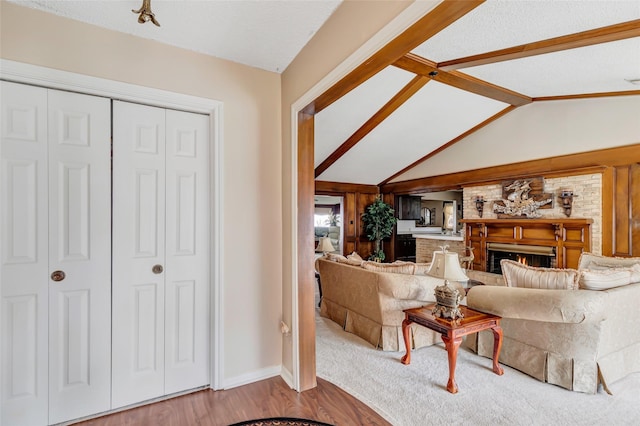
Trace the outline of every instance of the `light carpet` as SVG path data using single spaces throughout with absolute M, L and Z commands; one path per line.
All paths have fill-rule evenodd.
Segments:
M 614 395 L 608 395 L 601 389 L 594 395 L 572 392 L 556 386 L 540 382 L 512 368 L 504 366 L 504 376 L 498 376 L 492 372 L 492 360 L 476 355 L 461 347 L 458 354 L 456 376 L 459 392 L 454 395 L 446 391 L 448 372 L 447 354 L 443 344 L 413 350 L 410 365 L 401 364 L 400 359 L 405 352 L 384 352 L 376 349 L 360 338 L 343 330 L 335 323 L 316 314 L 316 330 L 317 340 L 316 355 L 318 376 L 333 383 L 365 403 L 395 426 L 431 425 L 435 424 L 454 425 L 640 425 L 640 373 L 633 374 L 609 386 Z

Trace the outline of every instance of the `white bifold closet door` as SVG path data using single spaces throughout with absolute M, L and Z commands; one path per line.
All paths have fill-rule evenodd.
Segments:
M 115 408 L 209 384 L 209 251 L 209 199 L 209 141 L 207 116 L 123 102 L 113 101 L 113 365 L 112 400 Z
M 110 409 L 111 301 L 111 264 L 110 99 L 64 92 L 5 82 L 1 82 L 2 97 L 1 190 L 0 218 L 1 300 L 2 425 L 39 425 L 61 422 Z

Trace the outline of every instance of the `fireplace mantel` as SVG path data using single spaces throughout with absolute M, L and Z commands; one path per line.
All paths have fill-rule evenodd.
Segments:
M 474 258 L 473 269 L 485 271 L 487 267 L 487 243 L 497 243 L 516 244 L 551 247 L 556 248 L 556 267 L 561 268 L 577 268 L 580 253 L 591 250 L 591 229 L 592 219 L 562 218 L 544 218 L 542 219 L 465 219 L 461 220 L 465 227 L 465 246 L 474 248 Z

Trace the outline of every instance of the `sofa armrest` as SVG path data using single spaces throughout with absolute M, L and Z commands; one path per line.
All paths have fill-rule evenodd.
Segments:
M 556 323 L 575 323 L 600 322 L 606 318 L 606 309 L 607 293 L 585 290 L 555 290 L 509 287 L 485 286 L 474 286 L 467 295 L 467 305 L 473 309 L 507 318 L 520 319 Z

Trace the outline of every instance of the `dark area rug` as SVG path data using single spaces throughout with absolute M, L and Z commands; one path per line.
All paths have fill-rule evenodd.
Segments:
M 276 418 L 260 419 L 257 420 L 245 421 L 231 425 L 229 426 L 335 426 L 330 424 L 312 420 L 301 419 L 281 417 Z

